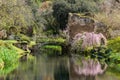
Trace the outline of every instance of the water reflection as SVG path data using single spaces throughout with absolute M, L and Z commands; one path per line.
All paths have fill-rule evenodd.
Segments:
M 5 80 L 95 80 L 97 77 L 97 80 L 120 80 L 120 78 L 116 77 L 116 75 L 111 74 L 107 72 L 106 73 L 108 74 L 104 74 L 94 77 L 96 76 L 85 75 L 81 74 L 80 76 L 80 71 L 84 70 L 83 69 L 79 70 L 80 66 L 77 67 L 76 65 L 76 68 L 74 63 L 72 63 L 71 58 L 65 57 L 58 57 L 50 58 L 42 56 L 38 56 L 36 59 L 36 60 L 27 61 L 23 61 L 19 66 L 18 69 L 17 69 L 7 76 Z M 74 67 L 75 67 L 77 72 L 79 72 L 79 74 L 73 73 L 75 71 Z M 91 63 L 87 63 L 90 64 L 87 66 L 90 66 Z M 96 61 L 95 64 L 98 64 Z M 71 68 L 72 66 L 73 68 L 73 69 Z M 88 68 L 83 68 L 86 69 Z M 79 64 L 81 64 L 80 62 Z
M 59 57 L 55 58 L 51 58 L 40 56 L 35 60 L 33 61 L 22 62 L 16 71 L 14 71 L 12 75 L 11 73 L 6 79 L 7 80 L 69 80 L 68 65 L 68 58 L 65 57 L 61 58 L 63 57 L 57 58 Z
M 76 59 L 74 57 L 70 57 L 70 80 L 96 80 L 96 76 L 99 74 L 103 74 L 107 67 L 107 63 L 106 65 L 105 63 L 103 69 L 102 66 L 98 60 L 87 58 L 83 58 L 80 56 L 79 55 L 78 60 L 74 60 Z

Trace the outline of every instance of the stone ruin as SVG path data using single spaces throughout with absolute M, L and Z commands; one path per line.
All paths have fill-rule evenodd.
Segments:
M 69 12 L 68 24 L 67 25 L 69 29 L 69 34 L 72 39 L 77 33 L 88 32 L 93 32 L 94 30 L 94 22 L 95 24 L 94 20 L 86 18 L 87 17 L 81 17 L 77 14 L 73 13 L 74 14 L 70 13 Z
M 73 39 L 74 36 L 79 33 L 87 32 L 91 32 L 102 33 L 105 37 L 106 35 L 106 25 L 104 23 L 96 21 L 96 20 L 90 17 L 84 16 L 79 15 L 81 14 L 73 13 L 69 13 L 68 22 L 66 31 L 67 29 L 68 31 L 68 35 L 70 36 L 70 40 Z

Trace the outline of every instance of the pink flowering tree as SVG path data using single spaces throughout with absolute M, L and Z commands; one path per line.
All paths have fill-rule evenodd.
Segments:
M 74 36 L 71 46 L 72 44 L 72 49 L 77 49 L 81 50 L 79 49 L 84 50 L 93 49 L 93 48 L 102 46 L 106 46 L 107 41 L 106 38 L 102 35 L 104 34 L 98 33 L 100 34 L 95 34 L 94 32 L 90 33 L 86 32 L 82 34 L 80 33 L 76 34 L 75 37 Z

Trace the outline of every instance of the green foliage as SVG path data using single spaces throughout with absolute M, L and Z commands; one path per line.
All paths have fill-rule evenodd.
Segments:
M 62 53 L 62 45 L 65 45 L 65 42 L 66 40 L 62 38 L 42 38 L 44 39 L 40 39 L 36 42 L 39 43 L 44 44 L 42 45 L 41 46 L 40 50 L 41 54 L 53 57 L 54 56 L 60 56 Z
M 85 57 L 90 57 L 90 58 L 99 60 L 101 62 L 106 62 L 108 64 L 112 63 L 111 62 L 111 57 L 112 53 L 111 49 L 109 49 L 105 47 L 95 47 L 97 48 L 92 48 L 88 50 L 82 51 L 77 52 L 77 54 L 78 54 Z
M 120 52 L 120 37 L 118 37 L 113 39 L 112 39 L 108 41 L 108 47 L 112 49 L 114 53 L 118 52 L 116 53 Z
M 108 64 L 112 62 L 110 61 L 112 52 L 111 49 L 110 49 L 103 47 L 98 47 L 96 48 L 95 48 L 91 50 L 90 51 L 90 56 L 91 58 L 95 58 L 99 60 L 100 61 L 108 63 Z
M 120 72 L 120 64 L 116 64 L 118 65 L 114 65 L 114 68 L 112 70 L 116 72 Z
M 82 12 L 80 13 L 93 12 L 91 13 L 96 12 L 98 12 L 98 6 L 96 2 L 92 0 L 56 0 L 58 1 L 54 1 L 53 6 L 53 15 L 56 19 L 59 24 L 60 24 L 60 28 L 63 29 L 66 27 L 68 17 L 68 13 L 71 13 L 69 12 L 74 13 Z
M 45 47 L 44 45 L 44 48 L 49 49 L 60 51 L 61 51 L 61 46 L 50 45 L 46 45 Z
M 0 76 L 6 75 L 12 71 L 18 66 L 19 62 L 19 58 L 24 55 L 25 52 L 27 52 L 29 51 L 25 51 L 19 48 L 18 48 L 12 44 L 15 43 L 20 43 L 20 42 L 13 40 L 3 40 L 5 41 L 1 40 L 0 43 Z M 29 46 L 31 46 L 35 44 L 34 42 L 31 42 Z
M 112 53 L 111 58 L 111 60 L 114 64 L 118 65 L 116 64 L 120 64 L 120 53 Z
M 19 34 L 17 35 L 20 39 L 20 41 L 25 41 L 30 42 L 30 38 L 27 36 L 23 34 Z
M 41 0 L 29 0 L 30 3 L 30 1 L 37 4 L 37 5 L 41 5 L 39 4 L 43 1 Z
M 44 0 L 27 0 L 28 5 L 30 6 L 34 15 L 35 22 L 36 32 L 39 37 L 40 33 L 44 31 L 45 32 L 45 36 L 46 35 L 58 34 L 59 33 L 58 29 L 59 30 L 57 26 L 57 24 L 54 17 L 53 18 L 51 6 L 46 9 L 45 7 L 45 10 L 41 9 L 42 3 Z M 46 4 L 47 6 L 47 3 Z
M 110 68 L 112 72 L 118 72 L 119 74 L 120 70 L 120 53 L 112 53 L 111 58 L 110 62 L 111 60 Z
M 38 10 L 40 3 L 41 5 L 41 0 L 26 0 L 27 3 L 30 7 L 33 13 L 33 14 L 35 18 L 35 15 L 37 11 L 37 8 Z
M 98 6 L 94 0 L 89 1 L 91 0 L 81 0 L 81 6 L 77 9 L 81 11 L 79 12 L 98 12 Z
M 58 24 L 52 14 L 52 10 L 51 9 L 48 9 L 45 11 L 41 13 L 41 15 L 40 16 L 39 15 L 37 19 L 39 22 L 38 22 L 41 25 L 42 24 L 43 25 L 43 29 L 45 32 L 49 34 L 49 32 L 52 34 L 58 34 L 59 33 L 59 27 Z M 49 31 L 49 32 L 48 32 Z M 51 31 L 51 32 L 50 31 Z
M 59 24 L 60 24 L 60 28 L 63 29 L 64 29 L 67 23 L 68 13 L 72 11 L 70 11 L 70 6 L 66 3 L 68 2 L 61 0 L 63 1 L 57 1 L 53 3 L 53 15 L 56 19 Z
M 116 72 L 120 72 L 120 37 L 117 37 L 108 41 L 108 47 L 112 49 L 111 62 L 110 69 L 111 67 L 112 71 Z
M 61 55 L 62 51 L 62 50 L 61 46 L 53 45 L 46 45 L 42 47 L 41 50 L 43 55 L 52 56 L 57 56 Z
M 0 5 L 0 18 L 1 16 L 0 23 L 0 28 L 7 28 L 7 29 L 14 26 L 15 27 L 19 28 L 20 27 L 26 27 L 31 25 L 32 23 L 33 25 L 33 15 L 29 6 L 25 4 L 27 3 L 23 0 L 24 1 L 18 0 L 2 0 L 1 4 Z
M 1 58 L 0 60 L 0 69 L 1 71 L 4 67 L 4 62 Z
M 61 38 L 42 38 L 44 39 L 40 39 L 36 42 L 43 43 L 53 43 L 60 44 L 64 44 L 65 43 L 65 39 Z
M 8 48 L 4 46 L 0 46 L 0 58 L 2 62 L 3 60 L 4 64 L 3 69 L 0 70 L 0 75 L 7 75 L 5 74 L 9 73 L 15 69 L 18 65 L 18 57 L 19 59 L 17 51 L 13 49 L 13 50 Z

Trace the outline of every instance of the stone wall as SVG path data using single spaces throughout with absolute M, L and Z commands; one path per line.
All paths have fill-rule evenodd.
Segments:
M 102 22 L 100 22 L 91 17 L 87 16 L 83 16 L 79 14 L 75 13 L 69 13 L 68 24 L 67 23 L 67 28 L 70 38 L 70 40 L 73 39 L 74 36 L 79 33 L 88 32 L 102 33 L 105 37 L 108 37 L 109 35 L 109 33 L 107 25 L 106 25 Z
M 94 30 L 95 25 L 94 27 L 95 21 L 94 20 L 83 16 L 84 17 L 82 17 L 75 13 L 69 13 L 68 23 L 67 26 L 69 27 L 67 27 L 69 34 L 70 38 L 72 39 L 77 33 L 88 32 L 93 32 Z

